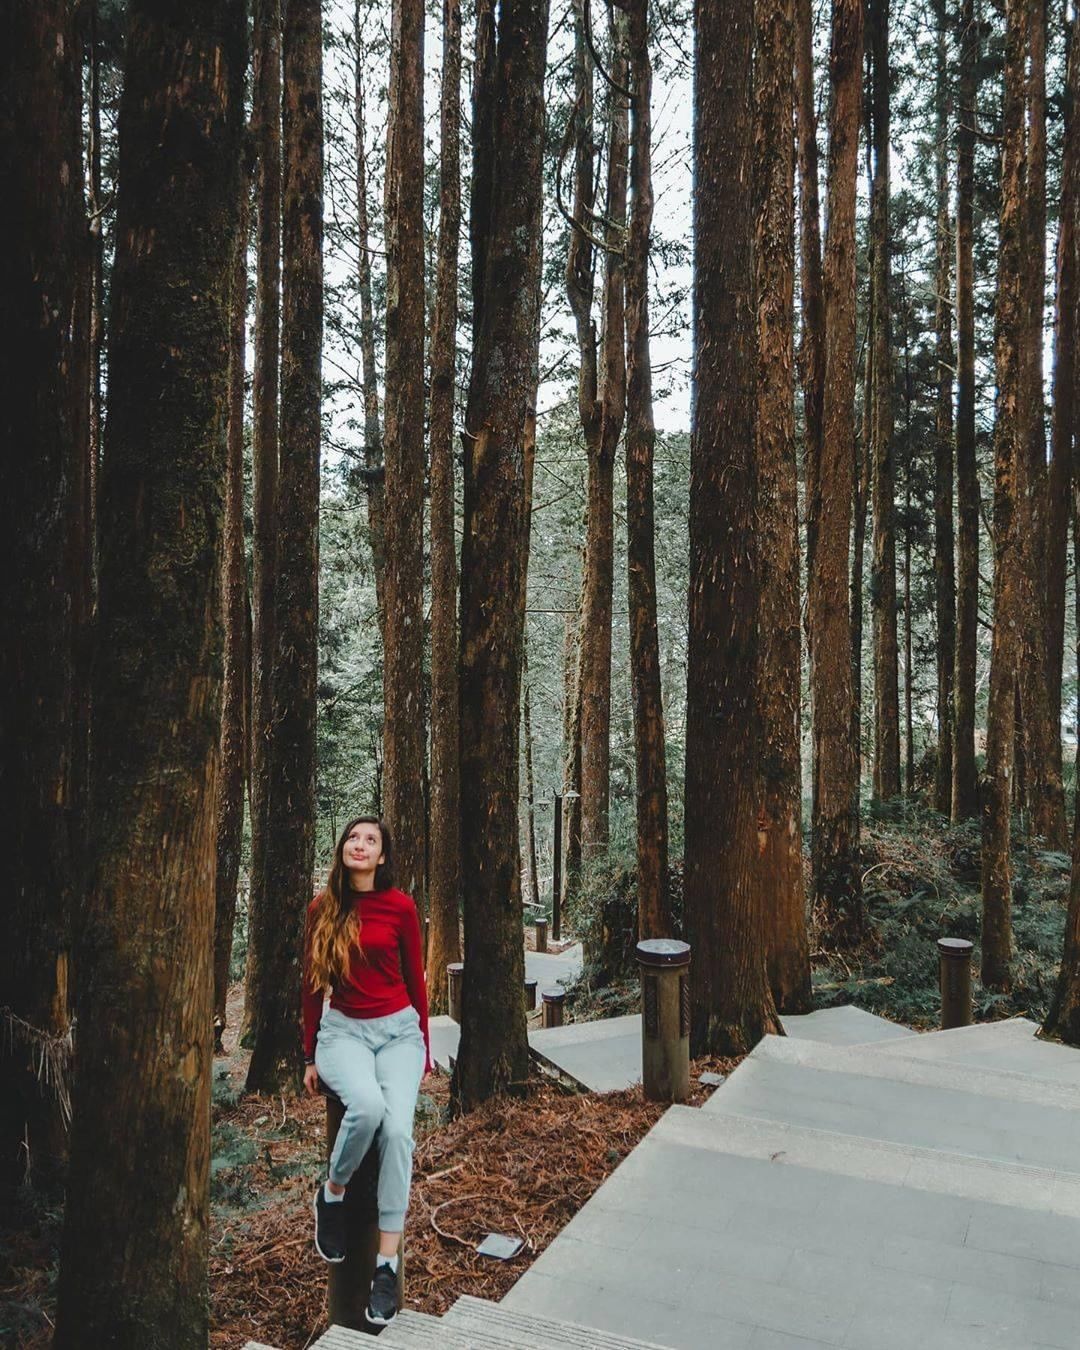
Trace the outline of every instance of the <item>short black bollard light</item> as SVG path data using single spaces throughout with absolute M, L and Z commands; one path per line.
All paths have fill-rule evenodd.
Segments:
M 524 982 L 524 989 L 525 1007 L 527 1012 L 531 1012 L 535 1010 L 536 1004 L 537 980 L 526 978 Z
M 547 953 L 548 923 L 547 918 L 538 918 L 535 922 L 535 949 L 537 953 Z
M 564 1018 L 565 991 L 561 989 L 544 989 L 541 994 L 542 1004 L 542 1026 L 545 1028 L 562 1026 Z
M 450 1017 L 460 1024 L 461 1020 L 461 1004 L 464 962 L 455 962 L 447 964 L 448 994 L 448 1012 Z
M 946 1029 L 971 1025 L 973 1019 L 971 985 L 971 970 L 973 943 L 968 940 L 955 938 L 940 938 L 937 944 L 939 952 L 941 1002 L 941 1028 Z
M 642 1078 L 645 1097 L 650 1100 L 680 1102 L 689 1097 L 689 1034 L 690 1012 L 689 981 L 690 945 L 684 942 L 670 939 L 651 939 L 638 942 L 636 950 L 642 985 Z
M 377 1330 L 366 1322 L 365 1311 L 375 1268 L 379 1239 L 377 1193 L 379 1161 L 377 1144 L 373 1142 L 346 1189 L 344 1201 L 346 1221 L 346 1260 L 328 1265 L 328 1311 L 330 1323 L 371 1334 Z M 337 1096 L 323 1087 L 326 1103 L 326 1154 L 329 1159 L 344 1112 L 343 1104 Z M 398 1308 L 402 1307 L 404 1300 L 404 1247 L 399 1249 L 397 1283 Z

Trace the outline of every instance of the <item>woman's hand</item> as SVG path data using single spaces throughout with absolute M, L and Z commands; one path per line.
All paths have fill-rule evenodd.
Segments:
M 303 1084 L 305 1092 L 311 1096 L 317 1095 L 319 1086 L 319 1075 L 315 1064 L 308 1064 L 305 1069 Z

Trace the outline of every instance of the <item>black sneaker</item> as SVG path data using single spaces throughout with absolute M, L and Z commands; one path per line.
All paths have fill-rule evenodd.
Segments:
M 326 1261 L 332 1263 L 344 1262 L 345 1256 L 345 1200 L 331 1203 L 326 1200 L 324 1186 L 320 1186 L 313 1199 L 313 1208 L 315 1216 L 315 1246 L 320 1256 Z
M 397 1275 L 388 1263 L 384 1262 L 376 1267 L 365 1315 L 367 1323 L 378 1326 L 386 1326 L 395 1318 L 398 1308 Z

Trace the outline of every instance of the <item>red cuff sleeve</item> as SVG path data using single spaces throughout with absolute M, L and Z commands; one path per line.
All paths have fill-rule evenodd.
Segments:
M 402 918 L 400 941 L 402 972 L 411 1003 L 417 1010 L 426 1050 L 425 1074 L 431 1071 L 432 1065 L 430 1051 L 429 1014 L 419 921 L 414 901 L 410 897 Z

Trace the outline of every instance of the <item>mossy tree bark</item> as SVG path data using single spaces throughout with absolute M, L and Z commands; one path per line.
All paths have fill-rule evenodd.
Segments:
M 833 0 L 830 60 L 832 83 L 829 122 L 827 233 L 824 264 L 825 358 L 822 455 L 809 509 L 815 535 L 808 575 L 814 778 L 812 867 L 815 898 L 824 906 L 828 938 L 842 944 L 859 941 L 865 925 L 858 861 L 858 811 L 854 748 L 851 733 L 852 677 L 850 658 L 849 535 L 853 494 L 855 354 L 855 197 L 862 83 L 863 15 L 861 0 Z
M 458 259 L 460 227 L 460 123 L 461 23 L 460 0 L 443 0 L 443 60 L 440 107 L 441 114 L 440 212 L 435 314 L 431 347 L 430 477 L 431 487 L 431 842 L 428 884 L 430 922 L 427 957 L 428 997 L 433 1011 L 447 1011 L 446 965 L 461 960 L 459 923 L 460 793 L 458 733 L 457 553 L 455 531 L 454 451 L 455 354 L 456 350 Z
M 466 417 L 461 595 L 460 737 L 462 786 L 462 873 L 471 880 L 464 897 L 465 964 L 460 1052 L 451 1086 L 454 1108 L 467 1111 L 496 1093 L 524 1082 L 528 1071 L 523 985 L 522 915 L 518 863 L 519 722 L 527 497 L 525 439 L 535 380 L 540 284 L 544 88 L 548 11 L 546 0 L 503 0 L 495 32 L 493 15 L 485 8 L 478 17 L 490 43 L 490 57 L 477 64 L 478 91 L 474 101 L 473 256 L 484 260 L 474 305 L 473 366 Z
M 757 0 L 755 70 L 756 273 L 758 354 L 756 453 L 759 478 L 758 512 L 762 561 L 759 694 L 761 713 L 762 822 L 765 835 L 760 877 L 770 987 L 779 1011 L 806 1012 L 810 1004 L 810 971 L 802 859 L 800 726 L 801 644 L 799 601 L 799 549 L 794 411 L 794 140 L 792 135 L 794 38 L 793 0 Z
M 273 732 L 270 740 L 265 859 L 267 885 L 252 936 L 261 950 L 262 995 L 252 1014 L 252 1053 L 246 1081 L 247 1091 L 277 1092 L 297 1088 L 303 1068 L 299 1033 L 300 967 L 303 920 L 313 887 L 315 831 L 316 714 L 321 403 L 323 183 L 322 37 L 320 0 L 287 0 L 283 28 L 283 253 L 280 471 L 277 520 L 278 542 L 274 621 Z
M 685 930 L 693 949 L 690 1030 L 691 1054 L 748 1052 L 764 1034 L 780 1029 L 767 977 L 758 835 L 761 800 L 759 771 L 758 634 L 761 585 L 756 511 L 755 410 L 757 391 L 753 258 L 753 113 L 751 71 L 754 10 L 737 0 L 697 0 L 695 7 L 695 197 L 694 201 L 695 399 L 691 437 L 689 631 L 687 676 Z
M 652 68 L 648 42 L 649 0 L 630 0 L 628 7 L 628 63 L 631 89 L 629 167 L 630 214 L 626 248 L 626 316 L 627 376 L 626 411 L 627 549 L 631 687 L 634 725 L 637 843 L 638 934 L 641 939 L 669 936 L 671 927 L 668 891 L 668 804 L 665 730 L 658 635 L 653 476 L 655 443 L 649 313 L 649 264 L 653 210 L 651 119 Z
M 167 6 L 136 0 L 127 11 L 126 75 L 119 118 L 119 194 L 109 336 L 109 410 L 99 503 L 101 534 L 99 604 L 92 689 L 93 731 L 89 809 L 91 875 L 77 943 L 79 1050 L 55 1340 L 56 1347 L 112 1346 L 122 1350 L 187 1350 L 208 1340 L 207 1243 L 215 845 L 222 642 L 220 570 L 226 459 L 230 276 L 238 201 L 246 21 L 240 1 Z
M 385 200 L 387 269 L 385 404 L 384 447 L 386 470 L 383 519 L 385 552 L 383 692 L 385 709 L 383 811 L 394 832 L 396 882 L 422 906 L 425 886 L 426 818 L 423 788 L 426 758 L 423 652 L 424 638 L 424 499 L 425 477 L 424 418 L 426 309 L 424 283 L 424 155 L 423 118 L 424 0 L 394 0 Z
M 85 644 L 89 602 L 88 421 L 89 392 L 81 378 L 86 367 L 88 246 L 83 208 L 80 109 L 81 52 L 72 5 L 45 0 L 40 5 L 5 5 L 5 38 L 0 59 L 0 150 L 10 199 L 0 225 L 0 302 L 5 318 L 6 353 L 0 367 L 0 434 L 6 455 L 0 514 L 0 759 L 2 863 L 7 916 L 0 971 L 0 1196 L 12 1192 L 25 1175 L 41 1183 L 52 1177 L 66 1147 L 65 1122 L 53 1088 L 37 1077 L 36 1052 L 49 1040 L 60 1053 L 70 1025 L 68 977 L 71 921 L 80 893 L 85 775 Z

